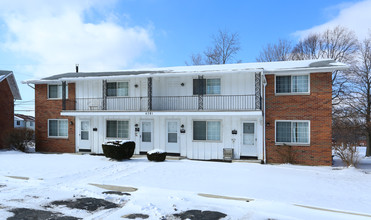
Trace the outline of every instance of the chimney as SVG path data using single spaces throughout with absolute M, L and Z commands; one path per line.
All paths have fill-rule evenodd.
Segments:
M 79 64 L 77 64 L 75 65 L 76 69 L 76 73 L 80 72 L 79 71 Z

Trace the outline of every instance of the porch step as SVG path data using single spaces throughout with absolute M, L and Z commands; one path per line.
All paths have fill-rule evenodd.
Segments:
M 166 160 L 179 160 L 186 159 L 186 157 L 180 156 L 166 156 Z M 145 158 L 148 156 L 144 155 L 140 155 L 136 154 L 131 157 L 133 158 Z
M 233 164 L 235 162 L 242 163 L 240 162 L 245 163 L 259 163 L 259 164 L 263 161 L 256 159 L 240 159 L 238 160 L 232 160 Z

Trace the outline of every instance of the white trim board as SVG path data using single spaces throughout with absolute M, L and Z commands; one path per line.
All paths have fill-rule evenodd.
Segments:
M 262 116 L 262 111 L 252 111 L 244 112 L 246 111 L 236 112 L 132 112 L 100 111 L 91 111 L 87 112 L 77 111 L 63 111 L 62 113 L 61 111 L 61 116 L 191 116 L 195 115 L 200 116 L 235 116 L 233 115 L 240 116 Z

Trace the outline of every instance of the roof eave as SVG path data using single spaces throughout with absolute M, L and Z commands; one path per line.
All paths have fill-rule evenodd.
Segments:
M 157 77 L 180 76 L 186 76 L 209 75 L 233 74 L 252 72 L 259 72 L 263 70 L 259 68 L 252 68 L 250 69 L 244 69 L 225 71 L 207 71 L 179 72 L 157 73 L 152 73 L 136 75 L 125 75 L 105 76 L 101 76 L 73 77 L 69 77 L 61 78 L 57 80 L 32 80 L 22 81 L 23 84 L 51 84 L 55 83 L 57 84 L 62 82 L 63 81 L 71 82 L 87 80 L 98 80 L 105 79 L 110 80 L 130 78 L 140 78 Z
M 291 73 L 305 74 L 310 73 L 317 73 L 332 72 L 338 70 L 345 70 L 349 68 L 347 65 L 338 65 L 340 66 L 322 67 L 317 67 L 299 68 L 294 68 L 270 70 L 269 69 L 265 70 L 264 69 L 265 74 L 275 74 L 277 75 Z

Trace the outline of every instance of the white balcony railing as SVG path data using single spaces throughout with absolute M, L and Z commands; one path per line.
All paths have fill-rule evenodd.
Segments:
M 260 110 L 260 100 L 256 100 L 256 95 L 206 95 L 202 96 L 153 96 L 151 99 L 147 97 L 107 97 L 106 99 L 102 98 L 76 98 L 75 105 L 70 105 L 72 109 L 67 109 L 67 110 L 90 111 L 165 111 L 216 111 L 214 110 L 223 111 L 232 111 L 255 110 Z

